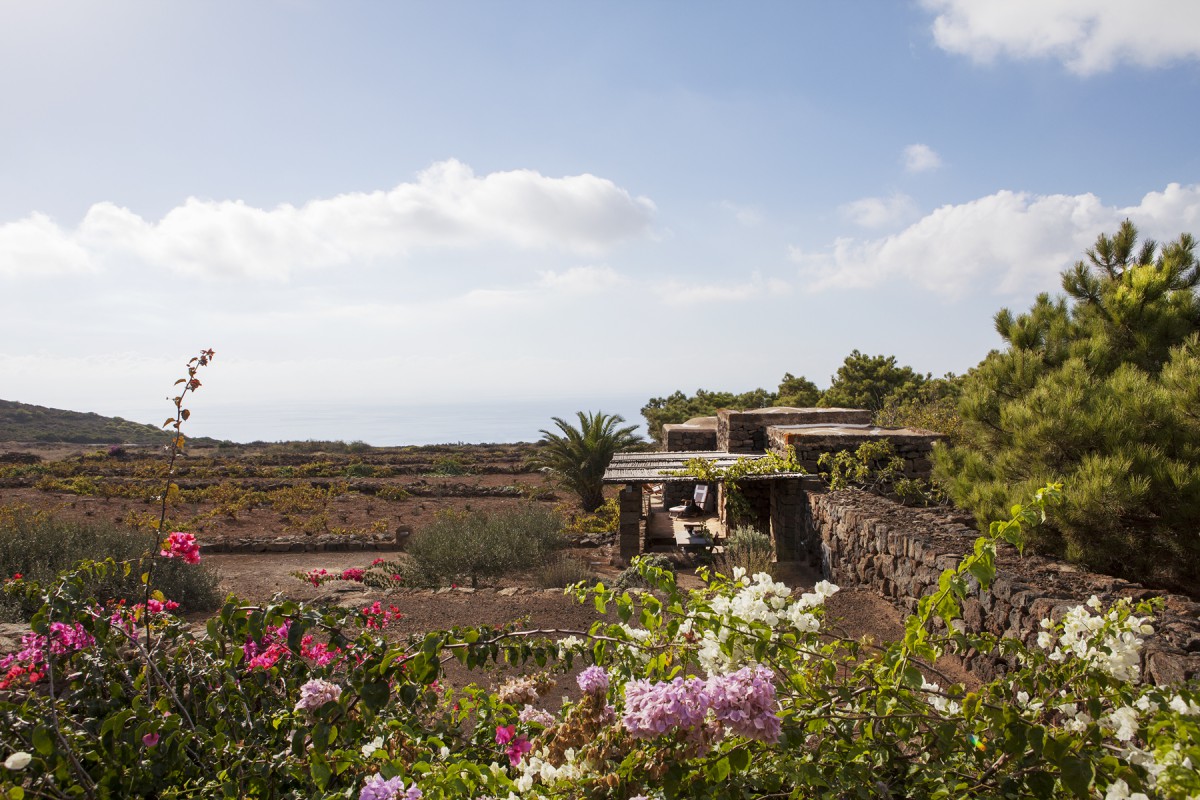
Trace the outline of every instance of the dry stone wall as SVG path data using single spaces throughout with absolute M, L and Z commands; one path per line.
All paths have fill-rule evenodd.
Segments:
M 871 424 L 872 411 L 862 409 L 777 407 L 744 411 L 720 410 L 717 415 L 717 450 L 733 453 L 755 453 L 764 452 L 768 446 L 767 428 L 771 426 L 817 424 Z
M 979 535 L 970 518 L 957 511 L 907 508 L 877 496 L 853 490 L 829 493 L 806 481 L 800 546 L 814 565 L 819 565 L 827 578 L 841 585 L 869 587 L 910 613 L 920 597 L 936 589 L 941 570 L 955 566 Z M 1094 594 L 1107 604 L 1124 596 L 1136 600 L 1163 595 L 1167 606 L 1155 622 L 1156 634 L 1147 639 L 1143 652 L 1143 675 L 1158 685 L 1200 677 L 1200 603 L 1104 575 L 1086 572 L 1066 563 L 1035 556 L 1019 556 L 1013 548 L 1005 548 L 997 556 L 997 578 L 988 591 L 979 592 L 964 604 L 963 619 L 966 629 L 1017 638 L 1034 646 L 1042 618 L 1060 618 L 1067 610 L 1084 602 Z M 964 659 L 966 667 L 987 680 L 1004 673 L 1010 666 L 989 654 L 969 653 Z
M 715 417 L 709 425 L 700 425 L 689 423 L 663 425 L 663 450 L 669 452 L 713 451 L 717 449 L 717 434 Z

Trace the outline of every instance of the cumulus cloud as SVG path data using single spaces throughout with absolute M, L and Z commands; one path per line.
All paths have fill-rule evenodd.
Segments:
M 1200 5 L 1192 0 L 989 0 L 922 0 L 922 6 L 936 13 L 932 28 L 936 44 L 947 51 L 968 56 L 977 62 L 990 62 L 1002 54 L 1019 59 L 1048 57 L 1060 60 L 1071 72 L 1087 75 L 1110 70 L 1122 62 L 1151 68 L 1200 57 Z
M 0 225 L 0 276 L 32 275 L 50 276 L 95 270 L 95 265 L 88 250 L 75 241 L 48 217 L 42 214 L 36 213 L 22 220 Z
M 76 230 L 63 230 L 39 213 L 0 227 L 0 274 L 33 274 L 90 268 L 107 260 L 131 258 L 182 273 L 284 279 L 297 269 L 324 269 L 403 256 L 415 248 L 457 248 L 503 245 L 526 249 L 555 249 L 588 254 L 601 252 L 622 240 L 648 234 L 655 207 L 649 199 L 634 196 L 611 181 L 589 174 L 552 178 L 528 169 L 477 175 L 466 165 L 451 159 L 424 170 L 415 180 L 386 191 L 344 194 L 298 206 L 285 204 L 272 209 L 255 208 L 240 201 L 189 200 L 152 222 L 129 210 L 104 201 L 91 207 Z
M 868 228 L 881 228 L 909 221 L 917 215 L 917 206 L 911 197 L 901 193 L 895 193 L 888 197 L 872 197 L 860 199 L 844 205 L 840 209 L 841 213 L 857 225 Z
M 975 289 L 1004 293 L 1056 289 L 1060 270 L 1077 261 L 1100 233 L 1112 233 L 1125 217 L 1136 223 L 1143 237 L 1169 241 L 1185 231 L 1195 230 L 1200 219 L 1200 184 L 1187 186 L 1171 183 L 1164 191 L 1147 193 L 1137 205 L 1124 207 L 1105 205 L 1096 195 L 1041 195 L 1003 191 L 961 204 L 942 206 L 897 234 L 875 239 L 841 238 L 825 251 L 814 252 L 792 247 L 791 252 L 811 290 L 877 286 L 896 278 L 953 298 Z
M 916 173 L 937 169 L 942 163 L 940 156 L 930 147 L 921 143 L 916 143 L 906 147 L 903 153 L 903 160 L 906 171 Z

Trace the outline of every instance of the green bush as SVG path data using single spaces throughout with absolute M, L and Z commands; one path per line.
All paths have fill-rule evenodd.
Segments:
M 469 466 L 463 459 L 453 455 L 435 457 L 432 462 L 432 468 L 430 474 L 435 475 L 456 477 L 471 474 Z
M 561 519 L 554 511 L 532 503 L 526 503 L 515 508 L 493 513 L 478 512 L 440 513 L 429 526 L 413 536 L 407 550 L 412 559 L 412 570 L 407 577 L 411 582 L 427 585 L 441 585 L 456 579 L 469 579 L 473 587 L 477 587 L 480 578 L 497 577 L 535 568 L 548 563 L 561 543 Z
M 746 574 L 752 576 L 759 573 L 773 574 L 774 566 L 774 548 L 770 536 L 751 526 L 739 526 L 726 538 L 723 548 L 723 552 L 718 555 L 715 562 L 716 569 L 724 575 L 731 576 L 735 567 L 739 567 L 745 570 Z
M 568 556 L 559 555 L 552 558 L 537 572 L 535 579 L 538 586 L 542 588 L 563 588 L 583 582 L 594 583 L 596 576 L 588 563 L 580 559 Z
M 650 583 L 646 580 L 638 566 L 634 565 L 627 568 L 621 572 L 613 586 L 613 591 L 622 592 L 632 589 L 650 589 Z M 641 557 L 640 563 L 644 566 L 659 570 L 665 570 L 673 574 L 676 572 L 676 566 L 667 556 L 660 554 L 656 554 Z
M 104 523 L 82 523 L 58 519 L 47 513 L 24 506 L 0 506 L 0 574 L 7 578 L 17 574 L 39 582 L 50 583 L 58 573 L 69 570 L 82 560 L 99 560 L 110 557 L 118 561 L 136 559 L 145 554 L 151 542 L 151 535 Z M 215 609 L 219 603 L 217 574 L 203 565 L 189 565 L 177 560 L 159 559 L 154 572 L 155 584 L 167 598 L 179 602 L 183 611 L 207 611 Z M 132 603 L 141 602 L 143 593 L 139 572 L 135 571 L 128 576 L 111 576 L 88 587 L 88 591 L 103 600 L 124 599 Z M 8 621 L 27 620 L 37 607 L 12 595 L 0 595 L 0 619 Z
M 618 530 L 620 513 L 619 502 L 617 498 L 608 498 L 601 507 L 592 513 L 572 513 L 569 505 L 563 504 L 560 508 L 569 520 L 566 525 L 566 530 L 573 533 L 614 533 Z

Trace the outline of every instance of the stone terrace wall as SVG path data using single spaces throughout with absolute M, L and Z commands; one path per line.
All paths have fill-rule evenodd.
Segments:
M 840 428 L 836 426 L 796 427 L 781 425 L 768 428 L 768 441 L 771 451 L 783 454 L 788 446 L 794 447 L 797 459 L 807 471 L 814 474 L 819 472 L 818 459 L 822 453 L 856 449 L 865 442 L 885 439 L 891 442 L 898 456 L 905 460 L 904 475 L 909 478 L 928 478 L 932 469 L 931 453 L 934 443 L 942 438 L 940 434 L 912 429 L 893 429 L 873 427 L 850 427 Z
M 829 579 L 840 585 L 870 587 L 908 612 L 914 611 L 919 597 L 936 589 L 941 570 L 955 566 L 979 534 L 969 517 L 951 510 L 907 508 L 876 496 L 857 491 L 823 492 L 807 482 L 801 547 Z M 967 600 L 962 618 L 967 630 L 1017 638 L 1035 646 L 1041 618 L 1057 618 L 1094 594 L 1107 604 L 1123 596 L 1138 600 L 1158 595 L 1166 597 L 1166 608 L 1155 621 L 1156 634 L 1147 638 L 1143 653 L 1143 676 L 1159 685 L 1200 676 L 1200 603 L 1108 576 L 1089 573 L 1057 560 L 1033 556 L 1020 557 L 1012 547 L 998 553 L 998 574 L 990 590 Z M 969 653 L 964 660 L 969 669 L 987 680 L 1005 672 L 1009 665 L 986 654 Z
M 771 426 L 817 424 L 871 424 L 872 412 L 863 409 L 774 407 L 770 408 L 742 411 L 720 410 L 717 415 L 717 450 L 733 453 L 752 453 L 765 452 L 768 446 L 767 428 Z

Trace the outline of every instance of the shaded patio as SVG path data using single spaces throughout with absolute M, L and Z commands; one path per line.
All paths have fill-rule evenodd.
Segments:
M 671 514 L 670 508 L 682 498 L 690 497 L 699 482 L 694 476 L 683 474 L 689 461 L 700 459 L 717 468 L 732 467 L 739 459 L 756 460 L 767 458 L 766 454 L 732 453 L 717 451 L 678 451 L 674 452 L 617 453 L 602 478 L 606 484 L 625 484 L 620 493 L 620 556 L 626 563 L 636 554 L 652 552 L 675 552 L 700 549 L 707 544 L 702 538 L 704 530 L 711 537 L 713 546 L 719 547 L 728 532 L 724 513 L 725 487 L 719 484 L 709 485 L 705 506 L 692 514 Z M 802 473 L 777 473 L 768 475 L 742 477 L 739 483 L 752 511 L 751 524 L 772 537 L 778 561 L 791 560 L 797 554 L 799 513 L 798 506 L 803 496 Z

